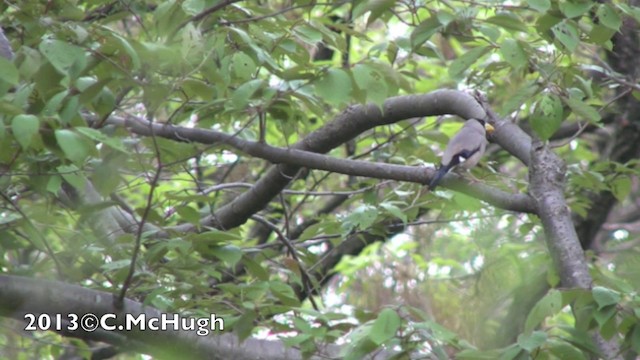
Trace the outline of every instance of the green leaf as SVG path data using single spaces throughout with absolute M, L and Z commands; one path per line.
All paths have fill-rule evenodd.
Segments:
M 18 71 L 13 62 L 3 57 L 0 57 L 0 80 L 4 81 L 12 85 L 18 84 L 19 80 L 19 75 Z
M 373 324 L 368 336 L 375 344 L 380 345 L 384 343 L 395 336 L 401 324 L 401 319 L 395 310 L 387 308 L 382 310 Z
M 453 202 L 459 206 L 459 208 L 465 211 L 480 211 L 483 207 L 483 206 L 480 200 L 474 197 L 458 192 L 456 192 L 453 197 Z
M 131 70 L 136 71 L 141 68 L 141 62 L 137 52 L 135 50 L 127 40 L 121 36 L 114 32 L 109 34 L 115 39 L 116 39 L 122 50 L 129 56 L 131 63 Z
M 55 132 L 56 141 L 68 159 L 77 164 L 81 164 L 88 156 L 90 151 L 88 147 L 89 145 L 86 140 L 73 131 L 68 129 L 57 129 Z
M 594 5 L 592 1 L 561 1 L 559 3 L 561 12 L 568 18 L 572 18 L 580 16 L 584 14 L 590 10 L 593 5 Z
M 575 25 L 565 20 L 553 26 L 551 29 L 554 35 L 566 49 L 570 52 L 574 52 L 576 49 L 579 42 L 579 37 L 577 29 Z
M 257 68 L 257 67 L 254 61 L 250 56 L 243 52 L 238 52 L 233 55 L 232 60 L 232 64 L 235 75 L 239 78 L 245 80 L 252 78 Z
M 21 115 L 18 115 L 13 118 L 11 126 L 13 134 L 16 139 L 23 149 L 27 149 L 31 143 L 35 135 L 38 134 L 40 125 L 39 120 L 35 115 L 25 114 Z
M 592 290 L 593 297 L 600 309 L 606 306 L 618 304 L 622 298 L 619 293 L 607 288 L 599 286 L 595 286 Z
M 209 249 L 209 253 L 215 256 L 219 259 L 223 261 L 230 267 L 234 267 L 237 262 L 241 259 L 243 254 L 242 249 L 236 246 L 232 245 L 227 245 L 225 246 L 214 247 Z
M 543 96 L 541 100 L 536 103 L 535 109 L 530 119 L 531 127 L 542 140 L 548 140 L 559 128 L 562 122 L 563 110 L 561 100 L 555 95 L 548 94 Z
M 525 322 L 525 333 L 531 333 L 546 317 L 557 314 L 562 308 L 562 293 L 554 289 L 552 289 L 541 299 L 540 299 L 529 313 Z
M 86 63 L 85 52 L 83 49 L 63 41 L 52 39 L 46 39 L 40 43 L 39 50 L 60 73 L 65 74 L 69 72 L 74 63 L 84 64 Z
M 360 7 L 356 7 L 358 14 L 354 11 L 353 18 L 357 17 L 369 11 L 371 11 L 367 20 L 367 27 L 371 24 L 377 19 L 384 14 L 388 13 L 389 9 L 393 7 L 396 2 L 395 0 L 370 0 L 366 2 L 363 2 L 364 6 Z
M 569 335 L 569 337 L 565 337 L 564 340 L 583 350 L 598 355 L 599 351 L 595 344 L 591 335 L 586 331 L 577 329 L 572 326 L 558 326 L 559 329 L 566 331 Z
M 403 221 L 403 222 L 406 226 L 407 220 L 407 215 L 398 207 L 390 203 L 386 202 L 383 202 L 379 204 L 381 208 L 385 209 L 388 212 L 392 215 Z
M 86 180 L 77 166 L 73 165 L 61 165 L 56 168 L 57 172 L 62 176 L 62 178 L 75 188 L 77 190 L 83 193 L 86 185 Z
M 388 88 L 383 74 L 373 67 L 366 64 L 357 64 L 352 71 L 356 84 L 360 90 L 366 94 L 366 101 L 371 102 L 379 106 L 383 104 L 388 95 Z
M 528 103 L 532 98 L 538 91 L 538 85 L 534 81 L 528 80 L 523 83 L 522 85 L 517 88 L 510 91 L 510 95 L 500 109 L 502 113 L 508 114 L 521 108 L 523 104 Z
M 617 3 L 618 8 L 622 10 L 625 14 L 630 16 L 634 18 L 637 22 L 640 22 L 640 7 L 635 6 L 631 6 L 627 4 L 623 3 L 619 3 L 618 5 Z
M 512 13 L 504 12 L 496 15 L 487 19 L 486 21 L 495 25 L 497 25 L 507 30 L 522 32 L 527 32 L 528 30 L 527 25 L 518 17 Z
M 551 6 L 550 0 L 530 0 L 527 2 L 529 6 L 530 7 L 537 11 L 541 13 L 545 13 Z
M 571 109 L 575 114 L 581 116 L 586 120 L 592 123 L 598 123 L 601 119 L 601 117 L 597 110 L 592 107 L 584 102 L 573 98 L 561 98 Z
M 257 313 L 252 310 L 248 310 L 241 316 L 237 320 L 234 324 L 233 328 L 234 332 L 238 335 L 239 339 L 242 341 L 250 336 L 252 332 L 254 327 L 254 323 L 257 317 Z
M 606 326 L 609 321 L 616 315 L 616 308 L 614 305 L 610 305 L 600 308 L 593 312 L 593 317 L 596 321 L 602 330 Z
M 612 180 L 610 185 L 611 191 L 618 201 L 623 202 L 621 201 L 625 200 L 630 193 L 632 184 L 632 182 L 629 177 L 625 176 L 617 176 Z
M 617 32 L 622 24 L 622 20 L 615 10 L 610 4 L 600 4 L 596 14 L 599 20 L 599 23 L 608 28 Z
M 514 39 L 510 38 L 505 40 L 501 45 L 500 50 L 504 59 L 513 67 L 517 69 L 521 68 L 527 65 L 528 61 L 527 55 L 518 41 Z
M 236 109 L 244 109 L 253 95 L 261 88 L 264 84 L 263 80 L 259 79 L 255 79 L 250 81 L 243 84 L 235 90 L 231 97 L 231 101 Z
M 128 154 L 130 152 L 123 146 L 121 138 L 113 138 L 108 136 L 104 134 L 100 131 L 96 129 L 85 127 L 75 127 L 74 130 L 79 133 L 94 141 L 105 144 L 115 150 Z
M 300 300 L 296 295 L 293 289 L 290 285 L 285 283 L 281 281 L 271 281 L 269 284 L 269 288 L 276 298 L 281 301 L 284 305 L 288 306 L 292 306 L 296 307 L 300 305 Z
M 118 270 L 127 268 L 129 267 L 131 263 L 131 259 L 121 259 L 123 260 L 118 260 L 110 262 L 104 263 L 100 266 L 103 270 L 110 271 Z
M 548 343 L 548 347 L 549 351 L 559 359 L 565 359 L 586 360 L 587 358 L 584 353 L 575 347 L 563 341 L 550 340 Z
M 193 98 L 198 97 L 206 101 L 210 101 L 214 99 L 215 91 L 213 87 L 202 81 L 194 79 L 186 79 L 182 84 L 182 88 L 185 92 L 185 93 L 189 98 Z
M 269 273 L 260 263 L 255 261 L 252 257 L 248 256 L 243 256 L 242 262 L 249 273 L 254 276 L 258 279 L 262 281 L 267 281 L 269 278 Z
M 518 336 L 517 342 L 520 347 L 530 353 L 544 344 L 547 339 L 547 334 L 542 331 L 535 331 L 528 335 L 525 333 Z
M 321 97 L 324 101 L 337 106 L 348 103 L 352 92 L 352 81 L 347 72 L 341 69 L 332 68 L 321 78 L 315 82 L 315 89 L 319 97 Z
M 616 32 L 616 31 L 604 26 L 600 25 L 594 25 L 589 33 L 589 41 L 595 44 L 600 45 L 606 45 Z
M 417 48 L 427 41 L 436 33 L 443 28 L 443 26 L 435 15 L 422 22 L 413 30 L 410 37 L 411 41 L 411 45 L 413 49 Z
M 347 233 L 355 229 L 359 229 L 363 230 L 368 228 L 374 223 L 376 219 L 378 214 L 378 210 L 372 206 L 364 205 L 357 208 L 348 215 L 347 215 L 343 221 L 342 226 L 343 231 Z
M 181 218 L 183 220 L 187 222 L 191 223 L 195 225 L 199 225 L 200 223 L 200 219 L 201 217 L 199 212 L 191 206 L 186 205 L 184 206 L 179 206 L 175 208 L 175 209 L 177 213 Z
M 486 46 L 482 47 L 477 47 L 470 50 L 466 52 L 460 56 L 451 63 L 449 67 L 449 72 L 450 76 L 454 77 L 458 77 L 460 75 L 473 64 L 482 56 L 488 52 L 490 48 Z

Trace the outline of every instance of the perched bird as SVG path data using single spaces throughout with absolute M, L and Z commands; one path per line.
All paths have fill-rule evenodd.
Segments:
M 449 142 L 442 156 L 441 164 L 435 175 L 429 184 L 430 190 L 434 190 L 444 175 L 457 165 L 470 169 L 478 163 L 484 152 L 487 144 L 486 136 L 487 132 L 491 133 L 494 129 L 491 125 L 482 120 L 472 118 L 468 120 L 456 135 Z

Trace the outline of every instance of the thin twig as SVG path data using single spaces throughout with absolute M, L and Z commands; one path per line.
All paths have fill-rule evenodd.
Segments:
M 284 245 L 287 249 L 291 256 L 296 262 L 298 266 L 300 273 L 303 286 L 314 309 L 319 311 L 319 308 L 315 301 L 313 297 L 313 293 L 314 287 L 310 277 L 303 265 L 298 256 L 295 248 L 289 239 L 282 233 L 278 227 L 262 217 L 257 215 L 252 215 L 250 218 L 268 227 L 275 232 L 280 240 Z

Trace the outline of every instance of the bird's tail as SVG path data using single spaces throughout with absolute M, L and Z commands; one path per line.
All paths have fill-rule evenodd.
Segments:
M 449 167 L 443 165 L 442 164 L 430 182 L 428 186 L 431 191 L 435 190 L 435 189 L 442 178 L 448 172 L 449 168 Z

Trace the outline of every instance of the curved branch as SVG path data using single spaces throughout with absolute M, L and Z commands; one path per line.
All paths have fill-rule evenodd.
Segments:
M 64 331 L 63 335 L 112 343 L 119 343 L 130 349 L 151 354 L 160 358 L 229 359 L 302 359 L 301 351 L 285 347 L 281 341 L 269 341 L 249 338 L 242 342 L 233 333 L 213 333 L 208 336 L 198 336 L 195 331 L 174 330 L 170 325 L 168 330 L 156 331 L 133 329 L 129 331 L 101 331 L 87 332 L 80 329 L 73 331 Z M 0 316 L 10 317 L 23 322 L 27 313 L 36 315 L 47 314 L 53 317 L 58 313 L 64 318 L 71 313 L 81 317 L 85 314 L 92 314 L 99 317 L 108 314 L 116 314 L 115 318 L 109 320 L 107 325 L 114 326 L 124 325 L 125 314 L 139 315 L 144 314 L 147 320 L 153 318 L 160 318 L 162 314 L 159 310 L 125 298 L 121 311 L 114 306 L 114 295 L 108 293 L 59 282 L 23 277 L 0 275 Z M 318 351 L 315 360 L 338 356 L 339 346 L 329 345 Z M 382 359 L 391 355 L 383 352 L 377 355 Z M 169 314 L 168 318 L 172 318 L 175 314 Z
M 131 116 L 124 118 L 112 117 L 107 121 L 112 124 L 129 127 L 133 132 L 144 135 L 156 135 L 180 141 L 192 141 L 208 144 L 223 144 L 231 146 L 247 154 L 268 160 L 279 165 L 272 168 L 250 189 L 228 204 L 217 210 L 213 217 L 205 220 L 205 225 L 226 229 L 238 226 L 245 222 L 251 215 L 260 210 L 289 183 L 301 167 L 307 167 L 352 175 L 421 183 L 427 183 L 433 174 L 433 170 L 416 167 L 377 163 L 346 159 L 338 159 L 319 154 L 332 149 L 373 127 L 392 123 L 409 118 L 454 113 L 465 118 L 486 118 L 485 111 L 475 98 L 466 93 L 450 90 L 440 90 L 429 94 L 401 96 L 388 99 L 384 105 L 384 112 L 374 105 L 350 107 L 325 126 L 315 131 L 289 149 L 278 148 L 259 142 L 251 142 L 232 135 L 209 130 L 181 127 L 165 124 L 153 123 Z M 463 181 L 454 181 L 455 175 L 448 175 L 443 182 L 443 186 L 451 186 L 457 190 L 486 201 L 493 205 L 509 210 L 529 212 L 533 212 L 534 208 L 528 196 L 511 194 L 479 184 L 463 186 Z M 185 225 L 180 231 L 190 231 L 193 225 Z

